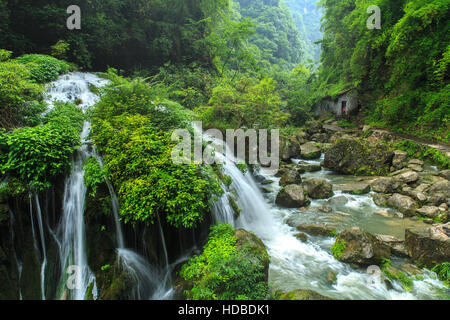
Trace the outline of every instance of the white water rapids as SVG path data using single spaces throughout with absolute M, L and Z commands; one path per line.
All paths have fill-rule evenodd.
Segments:
M 284 209 L 275 205 L 275 197 L 279 190 L 278 181 L 271 173 L 261 169 L 260 174 L 274 181 L 266 198 L 250 172 L 244 174 L 235 164 L 236 160 L 230 151 L 226 147 L 217 150 L 227 150 L 226 157 L 220 153 L 215 156 L 224 159 L 223 172 L 232 178 L 231 189 L 236 190 L 237 202 L 242 211 L 235 224 L 236 227 L 252 231 L 266 244 L 271 261 L 269 276 L 269 283 L 272 289 L 286 292 L 301 289 L 309 289 L 329 297 L 339 299 L 371 300 L 394 299 L 439 299 L 447 289 L 431 272 L 425 271 L 423 280 L 414 282 L 414 288 L 410 291 L 405 291 L 398 282 L 393 282 L 393 288 L 388 289 L 384 283 L 375 280 L 373 275 L 361 270 L 352 269 L 348 264 L 341 263 L 332 256 L 330 248 L 334 244 L 335 238 L 311 237 L 305 244 L 294 236 L 298 231 L 286 224 L 286 220 L 295 215 L 305 215 L 302 223 L 314 223 L 316 216 L 291 209 Z M 355 197 L 348 195 L 348 206 L 363 215 L 369 206 L 373 211 L 377 209 L 369 195 Z M 229 222 L 232 217 L 233 210 L 225 194 L 217 204 L 214 211 L 215 216 L 218 221 Z M 335 284 L 330 284 L 327 280 L 327 274 L 331 271 L 336 274 L 337 280 Z M 308 174 L 310 177 L 331 174 L 322 170 L 321 172 Z M 224 143 L 206 136 L 205 140 L 218 144 Z M 320 201 L 312 201 L 312 207 L 320 205 Z M 321 164 L 320 160 L 309 163 Z M 342 196 L 338 192 L 335 196 Z
M 362 270 L 352 269 L 349 265 L 341 263 L 332 256 L 329 248 L 334 243 L 334 238 L 312 237 L 304 244 L 295 237 L 296 231 L 285 222 L 294 217 L 306 223 L 321 222 L 322 217 L 308 214 L 299 217 L 298 210 L 282 209 L 274 204 L 275 196 L 279 189 L 276 178 L 263 170 L 259 173 L 274 181 L 269 192 L 264 195 L 250 172 L 243 174 L 236 165 L 234 157 L 229 157 L 223 167 L 224 173 L 232 178 L 231 188 L 235 190 L 237 203 L 242 210 L 240 217 L 235 221 L 234 211 L 227 198 L 232 194 L 224 187 L 226 193 L 215 203 L 213 212 L 217 221 L 229 223 L 237 227 L 252 231 L 263 240 L 267 247 L 271 258 L 270 273 L 270 285 L 273 290 L 289 291 L 299 289 L 310 289 L 329 297 L 340 299 L 437 299 L 445 288 L 442 283 L 434 279 L 432 273 L 425 273 L 424 280 L 414 282 L 412 291 L 406 291 L 395 281 L 392 288 L 387 288 L 385 284 L 372 282 L 372 276 Z M 86 240 L 84 220 L 84 212 L 86 189 L 84 183 L 83 160 L 94 155 L 102 162 L 92 149 L 88 140 L 90 125 L 86 122 L 81 137 L 83 145 L 75 157 L 71 175 L 66 181 L 65 186 L 63 214 L 56 235 L 60 251 L 62 274 L 58 298 L 77 299 L 85 299 L 90 286 L 95 299 L 97 294 L 94 274 L 89 268 L 86 253 Z M 188 260 L 189 254 L 169 265 L 168 255 L 162 228 L 159 222 L 159 228 L 164 254 L 164 270 L 150 265 L 146 259 L 126 247 L 120 220 L 118 202 L 112 185 L 108 183 L 114 214 L 118 256 L 122 266 L 129 272 L 135 283 L 135 287 L 129 298 L 136 299 L 168 299 L 172 297 L 171 280 L 171 273 L 176 264 Z M 62 77 L 49 88 L 47 101 L 52 105 L 53 100 L 74 102 L 77 98 L 84 110 L 98 102 L 99 97 L 91 92 L 90 86 L 100 87 L 107 82 L 92 74 L 72 73 Z M 369 196 L 335 195 L 348 197 L 348 202 L 344 205 L 356 215 L 369 216 L 376 208 Z M 45 245 L 37 246 L 41 233 L 42 226 L 37 215 L 38 230 L 33 229 L 36 246 L 41 251 L 42 263 L 42 293 L 45 300 Z M 67 279 L 67 268 L 72 265 L 78 266 L 77 288 L 68 292 L 65 288 Z M 327 280 L 327 274 L 330 270 L 338 276 L 335 284 L 330 284 Z M 329 179 L 328 172 L 322 171 L 310 175 Z M 322 205 L 321 201 L 313 201 L 311 209 Z M 35 211 L 39 215 L 41 210 L 31 210 L 31 215 Z

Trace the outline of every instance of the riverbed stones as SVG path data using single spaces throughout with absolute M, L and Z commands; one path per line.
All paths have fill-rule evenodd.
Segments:
M 389 258 L 391 255 L 391 250 L 389 246 L 380 241 L 377 237 L 358 227 L 352 227 L 342 232 L 337 238 L 336 243 L 340 243 L 343 247 L 340 253 L 335 257 L 340 261 L 364 266 L 371 265 L 379 265 L 385 258 Z
M 332 237 L 337 235 L 336 230 L 336 228 L 324 225 L 310 224 L 300 224 L 296 226 L 297 230 L 305 232 L 310 235 L 315 236 L 321 236 Z
M 298 233 L 294 236 L 302 242 L 307 242 L 308 238 L 308 237 L 305 233 L 302 232 Z
M 295 185 L 288 185 L 281 189 L 276 198 L 276 204 L 277 204 L 283 207 L 292 208 L 298 208 L 310 205 L 310 201 L 305 191 L 302 186 L 293 184 Z
M 407 152 L 399 150 L 395 150 L 397 151 L 394 151 L 394 155 L 392 163 L 395 169 L 401 169 L 405 166 L 408 156 Z
M 408 257 L 408 252 L 407 252 L 404 240 L 401 240 L 392 236 L 386 235 L 376 235 L 377 239 L 379 240 L 386 245 L 391 248 L 391 253 L 397 256 L 402 257 Z
M 448 222 L 446 225 L 442 225 L 425 229 L 411 228 L 405 230 L 405 243 L 408 253 L 411 257 L 419 266 L 432 267 L 437 264 L 444 262 L 448 262 L 450 257 L 450 225 Z
M 415 182 L 419 180 L 419 174 L 416 172 L 409 169 L 403 169 L 396 172 L 392 173 L 392 176 L 399 181 L 403 183 L 410 184 Z
M 372 190 L 379 193 L 393 193 L 399 189 L 401 185 L 400 182 L 395 179 L 391 177 L 381 177 L 372 181 L 371 186 L 372 186 Z
M 297 137 L 290 137 L 288 138 L 284 138 L 280 139 L 280 155 L 282 160 L 284 161 L 288 161 L 293 158 L 298 157 L 300 154 L 300 144 L 296 138 Z
M 388 201 L 389 197 L 388 195 L 379 193 L 374 193 L 376 194 L 372 194 L 372 198 L 375 204 L 380 207 L 387 207 L 388 205 Z
M 301 158 L 307 160 L 312 160 L 320 158 L 321 154 L 321 150 L 317 145 L 317 143 L 313 142 L 308 142 L 308 143 L 301 145 Z
M 287 170 L 282 176 L 279 182 L 280 186 L 285 186 L 295 184 L 300 184 L 302 183 L 302 179 L 300 173 L 296 170 Z
M 435 183 L 430 187 L 429 192 L 431 194 L 441 193 L 445 195 L 448 198 L 450 198 L 450 181 L 442 179 L 442 180 Z
M 370 185 L 366 183 L 347 183 L 349 184 L 334 185 L 332 189 L 337 190 L 344 192 L 342 193 L 351 193 L 349 194 L 359 195 L 366 194 L 370 192 Z
M 408 216 L 411 216 L 415 214 L 416 209 L 418 209 L 418 205 L 416 201 L 414 201 L 411 197 L 403 195 L 397 193 L 388 199 L 387 204 L 390 207 L 396 209 L 402 213 Z
M 394 153 L 390 151 L 387 147 L 382 144 L 376 144 L 370 145 L 364 140 L 349 138 L 340 138 L 325 154 L 324 163 L 325 167 L 337 173 L 356 175 L 384 175 L 388 173 L 391 166 Z
M 320 164 L 313 164 L 303 163 L 299 163 L 296 167 L 296 169 L 300 172 L 316 172 L 321 171 L 322 167 L 321 168 Z
M 448 180 L 450 180 L 450 170 L 444 170 L 440 172 L 439 175 L 439 176 Z
M 305 191 L 308 195 L 310 197 L 313 199 L 326 199 L 331 197 L 334 195 L 333 191 L 333 187 L 330 183 L 323 179 L 314 178 L 308 180 L 303 183 L 303 187 Z
M 434 219 L 435 218 L 439 215 L 441 211 L 440 211 L 438 207 L 432 206 L 424 206 L 421 208 L 416 210 L 417 213 L 422 216 Z

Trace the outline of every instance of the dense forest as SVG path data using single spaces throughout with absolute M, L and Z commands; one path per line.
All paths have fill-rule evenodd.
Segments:
M 450 144 L 450 82 L 450 2 L 446 0 L 104 0 L 79 0 L 81 29 L 67 28 L 69 0 L 0 0 L 0 284 L 0 299 L 176 299 L 213 300 L 448 299 L 450 267 Z M 181 165 L 173 162 L 176 129 L 204 139 L 201 152 L 215 141 L 209 133 L 224 133 L 230 129 L 280 130 L 279 155 L 272 144 L 268 153 L 280 159 L 281 165 L 275 174 L 264 165 L 241 161 L 219 149 L 211 154 L 228 159 L 224 164 L 188 162 Z M 370 6 L 378 6 L 381 28 L 369 28 Z M 369 265 L 379 268 L 382 278 L 375 286 L 367 285 L 372 276 L 365 271 Z M 76 290 L 66 285 L 73 264 L 79 268 Z M 202 130 L 213 129 L 203 133 L 192 123 L 202 121 Z M 260 139 L 251 148 L 262 148 Z

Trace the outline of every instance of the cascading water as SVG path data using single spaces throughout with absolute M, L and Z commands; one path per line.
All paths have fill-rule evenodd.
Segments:
M 447 288 L 435 278 L 431 272 L 424 271 L 424 279 L 420 281 L 414 281 L 413 289 L 408 292 L 397 282 L 393 282 L 393 288 L 388 289 L 384 283 L 375 279 L 373 275 L 362 271 L 352 269 L 349 265 L 337 261 L 332 255 L 329 249 L 334 242 L 334 238 L 312 237 L 305 244 L 295 237 L 296 231 L 284 221 L 293 214 L 297 214 L 299 210 L 283 209 L 275 205 L 275 197 L 280 187 L 272 187 L 272 192 L 265 198 L 250 172 L 244 173 L 236 166 L 236 159 L 228 149 L 225 154 L 215 155 L 224 160 L 223 173 L 232 178 L 232 183 L 230 187 L 236 191 L 237 203 L 242 210 L 240 216 L 236 221 L 236 227 L 252 231 L 266 243 L 271 260 L 269 278 L 270 286 L 275 290 L 281 290 L 285 292 L 300 289 L 310 289 L 329 297 L 340 299 L 442 299 L 442 292 Z M 367 196 L 359 196 L 360 198 L 349 203 L 350 206 L 358 206 L 362 203 L 373 204 L 372 199 Z M 224 217 L 222 209 L 217 209 L 213 211 L 218 221 L 227 222 L 228 218 Z M 327 279 L 327 274 L 331 271 L 337 275 L 337 280 L 335 284 L 330 284 Z M 273 181 L 279 181 L 270 173 L 266 173 L 261 173 Z M 216 139 L 206 136 L 205 139 L 211 141 Z M 219 202 L 228 202 L 227 198 L 223 198 Z M 312 206 L 317 205 L 317 201 L 313 201 Z M 221 205 L 230 206 L 229 202 Z M 217 139 L 214 143 L 221 144 Z M 323 171 L 316 174 L 324 175 Z
M 90 130 L 90 124 L 85 121 L 81 135 L 82 147 L 78 150 L 72 165 L 72 173 L 65 183 L 63 214 L 58 228 L 57 235 L 60 252 L 62 274 L 59 286 L 59 298 L 80 300 L 85 299 L 89 288 L 92 284 L 92 294 L 96 299 L 96 290 L 95 277 L 87 264 L 86 251 L 86 240 L 84 218 L 84 210 L 86 190 L 84 180 L 83 161 L 91 156 L 88 138 Z M 46 101 L 52 108 L 54 101 L 67 102 L 78 102 L 79 106 L 84 110 L 98 102 L 99 97 L 91 92 L 90 86 L 100 87 L 108 83 L 93 74 L 73 73 L 61 77 L 49 86 Z M 73 283 L 69 283 L 69 276 L 73 278 Z

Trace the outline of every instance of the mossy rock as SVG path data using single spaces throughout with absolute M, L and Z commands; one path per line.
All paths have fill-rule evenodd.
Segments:
M 308 301 L 329 300 L 334 300 L 334 299 L 324 296 L 318 293 L 311 290 L 296 290 L 280 295 L 282 296 L 278 299 L 281 300 L 291 300 Z

